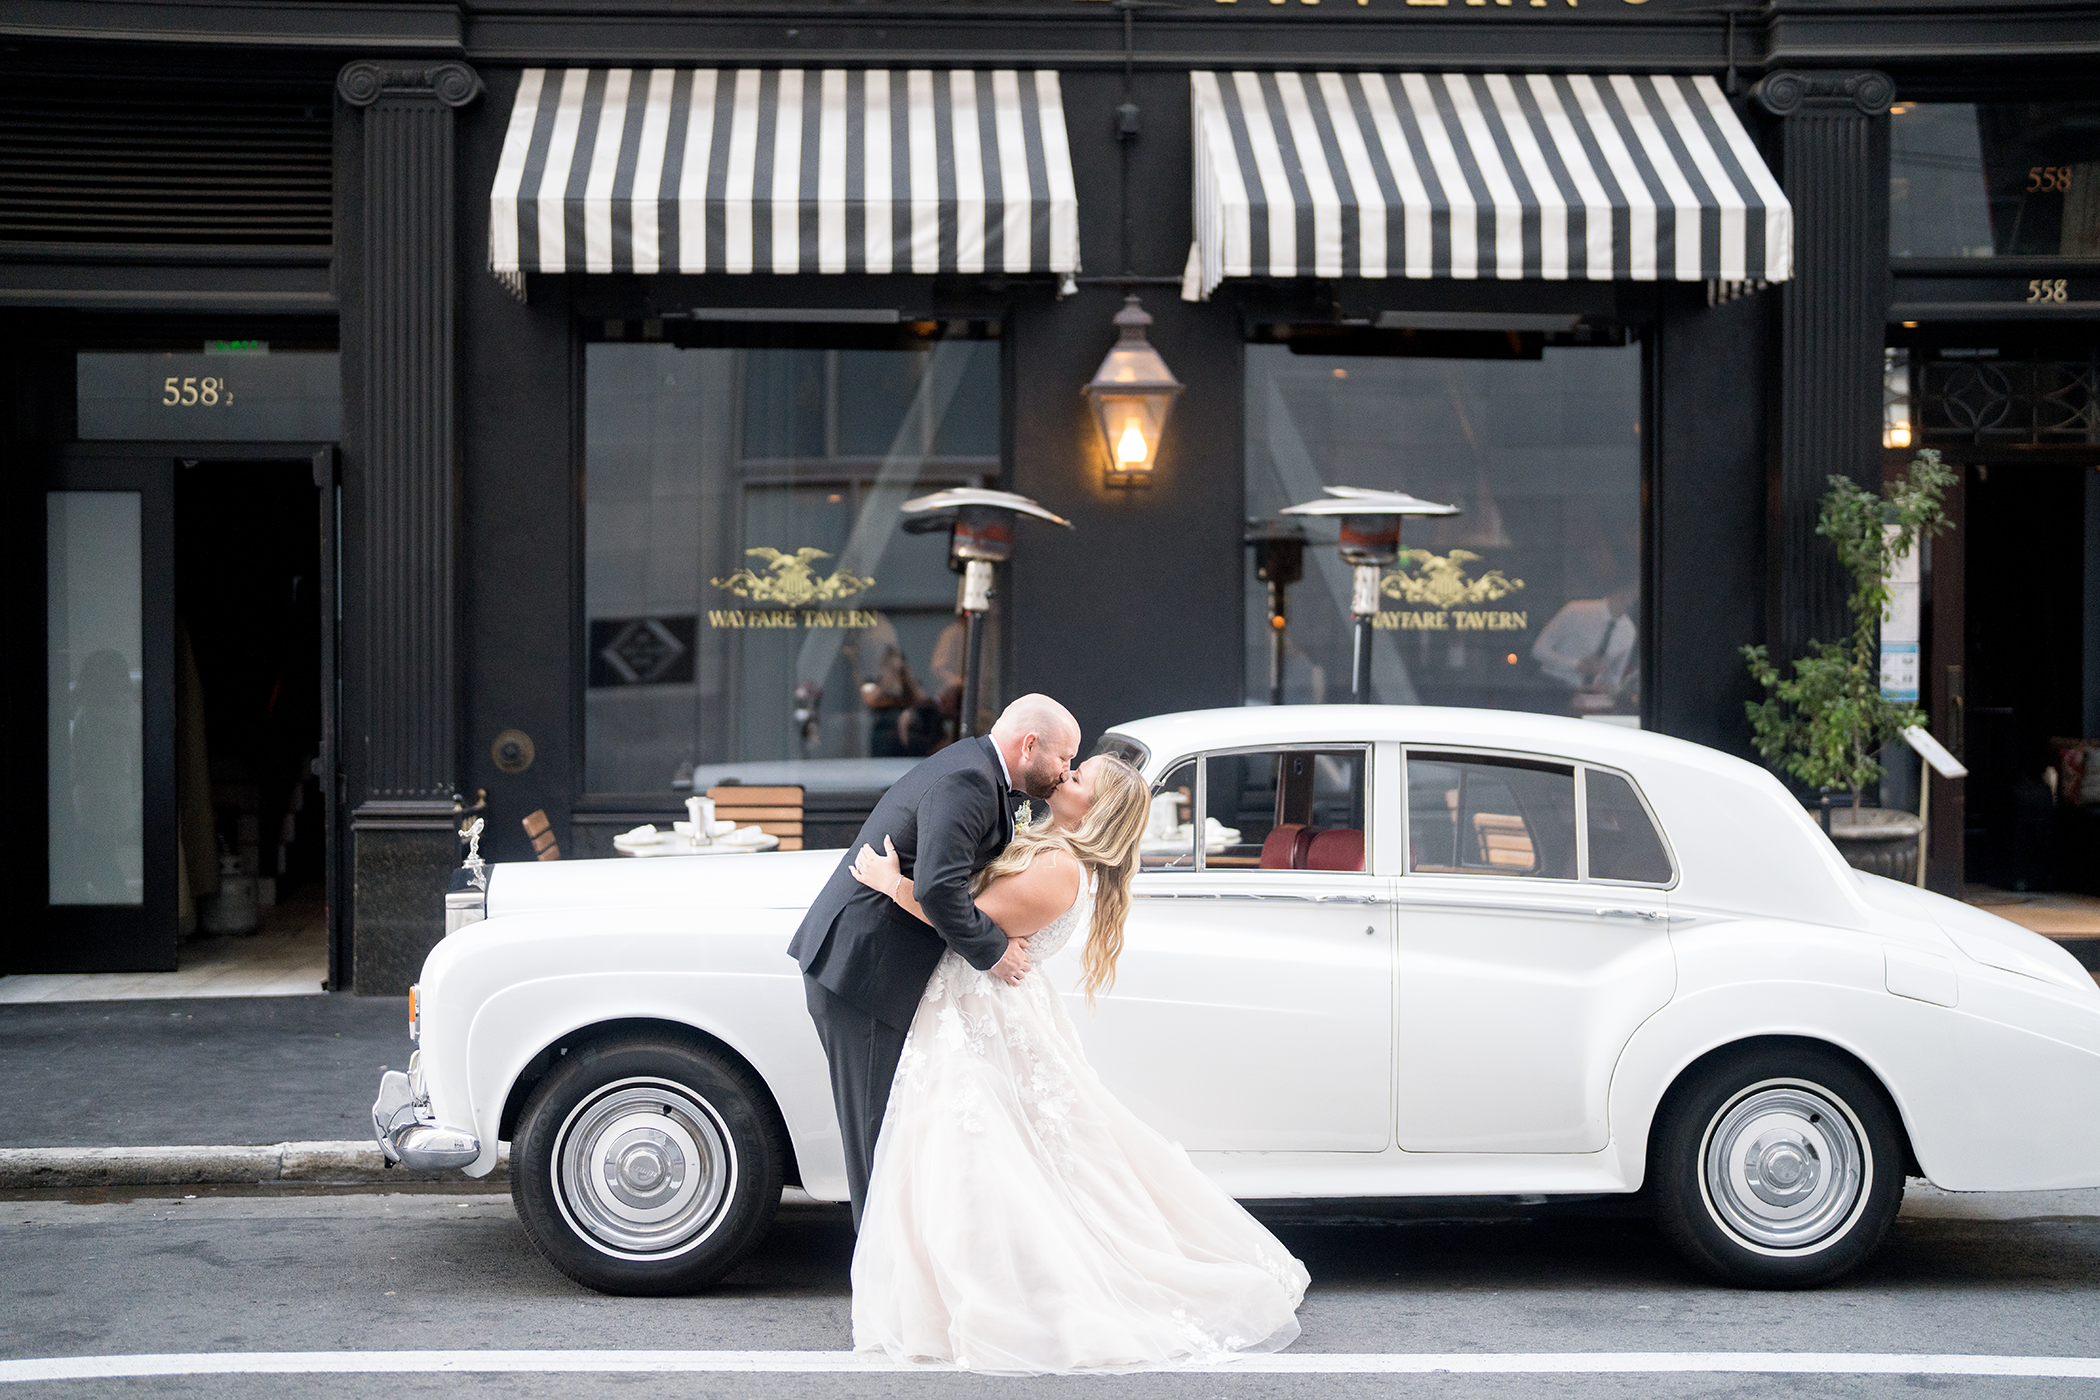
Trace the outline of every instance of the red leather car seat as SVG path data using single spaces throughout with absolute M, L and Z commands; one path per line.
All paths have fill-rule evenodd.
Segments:
M 1321 829 L 1314 835 L 1304 861 L 1304 868 L 1331 871 L 1362 871 L 1364 867 L 1364 834 L 1361 829 L 1349 828 Z
M 1260 861 L 1260 869 L 1297 869 L 1295 858 L 1299 843 L 1299 836 L 1305 829 L 1303 824 L 1286 823 L 1275 827 L 1264 840 Z

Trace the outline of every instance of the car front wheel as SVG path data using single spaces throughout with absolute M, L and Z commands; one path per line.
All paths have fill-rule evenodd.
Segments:
M 520 1218 L 538 1249 L 568 1276 L 598 1291 L 626 1295 L 676 1295 L 704 1288 L 732 1269 L 764 1236 L 781 1196 L 784 1155 L 781 1129 L 764 1091 L 742 1066 L 700 1044 L 650 1037 L 573 1048 L 534 1089 L 519 1119 L 512 1146 L 512 1195 Z
M 1863 1263 L 1881 1244 L 1902 1202 L 1904 1162 L 1898 1118 L 1880 1087 L 1848 1058 L 1816 1046 L 1761 1046 L 1712 1060 L 1674 1088 L 1659 1113 L 1650 1151 L 1649 1177 L 1659 1227 L 1678 1251 L 1703 1272 L 1729 1284 L 1765 1288 L 1807 1287 L 1831 1281 Z

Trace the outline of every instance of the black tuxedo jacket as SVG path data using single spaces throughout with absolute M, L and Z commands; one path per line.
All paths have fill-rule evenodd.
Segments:
M 990 970 L 1007 951 L 1007 936 L 973 904 L 970 879 L 1004 849 L 1014 834 L 1011 801 L 998 756 L 989 738 L 975 737 L 952 745 L 915 766 L 885 793 L 804 919 L 788 949 L 805 974 L 839 998 L 898 1030 L 908 1030 L 920 998 L 944 949 L 950 947 L 978 970 Z M 850 872 L 862 844 L 882 852 L 885 835 L 891 840 L 932 927 L 898 907 L 886 894 L 861 885 Z

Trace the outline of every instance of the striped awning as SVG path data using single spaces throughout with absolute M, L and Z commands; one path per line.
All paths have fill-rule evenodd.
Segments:
M 526 69 L 515 102 L 492 193 L 491 265 L 494 272 L 875 273 L 1071 272 L 1079 267 L 1076 199 L 1057 74 L 1049 71 L 569 69 Z
M 1226 277 L 1272 276 L 1634 280 L 1782 280 L 1791 272 L 1792 208 L 1715 82 L 1706 76 L 1509 74 L 1194 72 L 1196 287 L 1205 296 Z

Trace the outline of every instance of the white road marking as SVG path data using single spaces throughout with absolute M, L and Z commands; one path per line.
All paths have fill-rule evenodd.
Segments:
M 908 1366 L 843 1352 L 622 1350 L 426 1350 L 416 1351 L 226 1352 L 36 1358 L 0 1361 L 0 1383 L 179 1375 L 288 1374 L 585 1373 L 821 1373 L 897 1371 L 949 1372 L 949 1365 Z M 2100 1379 L 2100 1358 L 1951 1354 L 1686 1352 L 1614 1353 L 1283 1354 L 1245 1357 L 1214 1364 L 1157 1368 L 1223 1374 L 1665 1374 L 1734 1373 L 1921 1376 L 1987 1376 Z

